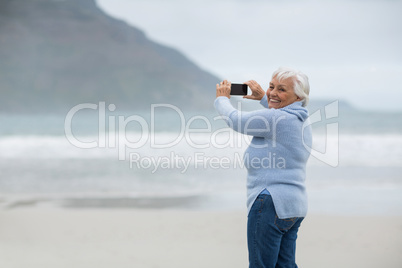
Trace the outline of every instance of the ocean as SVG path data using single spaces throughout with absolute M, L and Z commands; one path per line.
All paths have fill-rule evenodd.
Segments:
M 246 171 L 243 165 L 242 156 L 251 138 L 229 130 L 214 110 L 198 112 L 183 112 L 176 107 L 159 104 L 146 111 L 121 112 L 115 107 L 99 103 L 94 106 L 68 111 L 64 114 L 32 114 L 28 115 L 0 114 L 0 206 L 5 209 L 21 207 L 60 206 L 68 208 L 141 208 L 211 210 L 246 210 Z M 338 105 L 335 114 L 322 106 L 309 114 L 321 115 L 321 120 L 313 123 L 314 140 L 312 149 L 315 153 L 308 162 L 306 183 L 309 199 L 309 212 L 333 215 L 402 215 L 402 112 L 389 113 L 348 109 Z M 278 157 L 270 156 L 266 163 L 273 168 L 279 165 Z

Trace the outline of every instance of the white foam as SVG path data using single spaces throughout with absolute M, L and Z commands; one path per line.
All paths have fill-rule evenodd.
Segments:
M 359 166 L 400 167 L 402 163 L 402 135 L 394 134 L 390 135 L 378 134 L 345 134 L 339 136 L 339 144 L 335 143 L 326 144 L 326 137 L 322 135 L 314 135 L 313 148 L 319 151 L 332 150 L 339 145 L 339 161 L 341 166 Z M 167 157 L 172 152 L 183 157 L 193 157 L 195 153 L 202 153 L 206 156 L 215 157 L 228 157 L 233 159 L 235 154 L 242 155 L 249 143 L 249 137 L 230 132 L 222 133 L 213 138 L 210 133 L 191 134 L 188 138 L 184 137 L 178 139 L 178 133 L 155 133 L 154 140 L 157 145 L 165 145 L 177 140 L 177 142 L 165 148 L 160 148 L 151 143 L 150 136 L 144 145 L 137 148 L 124 148 L 126 155 L 133 151 L 142 155 L 140 156 Z M 0 159 L 7 159 L 118 159 L 118 146 L 110 147 L 107 142 L 105 148 L 82 149 L 71 144 L 65 136 L 8 136 L 0 138 Z M 142 133 L 128 133 L 123 137 L 119 137 L 119 140 L 123 140 L 137 141 L 141 138 Z M 83 142 L 97 141 L 98 136 L 88 136 L 78 138 Z M 309 166 L 324 165 L 320 161 L 312 157 L 309 162 Z M 223 148 L 218 146 L 227 143 L 231 139 L 231 144 Z

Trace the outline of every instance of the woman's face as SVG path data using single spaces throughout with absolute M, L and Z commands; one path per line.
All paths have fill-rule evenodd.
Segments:
M 276 78 L 276 76 L 271 80 L 269 89 L 267 90 L 266 94 L 268 98 L 268 104 L 269 108 L 276 108 L 274 109 L 282 108 L 293 103 L 293 102 L 301 100 L 294 92 L 293 86 L 293 82 L 292 78 L 283 79 L 280 83 Z

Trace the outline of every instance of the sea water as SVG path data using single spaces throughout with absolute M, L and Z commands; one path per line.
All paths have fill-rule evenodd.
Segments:
M 0 115 L 0 205 L 5 208 L 27 205 L 43 205 L 51 203 L 79 207 L 97 206 L 120 207 L 164 207 L 188 209 L 227 210 L 245 210 L 246 194 L 246 171 L 243 164 L 243 154 L 249 143 L 250 137 L 230 131 L 213 110 L 205 112 L 181 112 L 170 107 L 159 107 L 158 110 L 123 112 L 106 110 L 101 116 L 98 109 L 77 113 L 68 119 L 68 113 L 56 115 Z M 381 214 L 402 215 L 402 113 L 385 113 L 350 110 L 344 111 L 340 110 L 338 116 L 327 121 L 313 124 L 314 136 L 313 150 L 318 151 L 318 157 L 311 156 L 307 166 L 307 185 L 310 213 L 361 215 Z M 332 163 L 327 163 L 319 155 L 333 152 Z M 337 125 L 338 132 L 328 133 L 328 124 Z M 274 168 L 277 156 L 272 156 L 266 161 Z

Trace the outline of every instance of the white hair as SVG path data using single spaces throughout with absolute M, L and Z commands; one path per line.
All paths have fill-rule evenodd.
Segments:
M 308 78 L 305 74 L 297 70 L 287 67 L 280 67 L 273 73 L 272 78 L 276 77 L 277 80 L 280 81 L 283 79 L 292 78 L 293 82 L 293 88 L 295 93 L 302 101 L 302 105 L 303 107 L 307 106 L 309 100 L 309 96 L 310 88 Z

